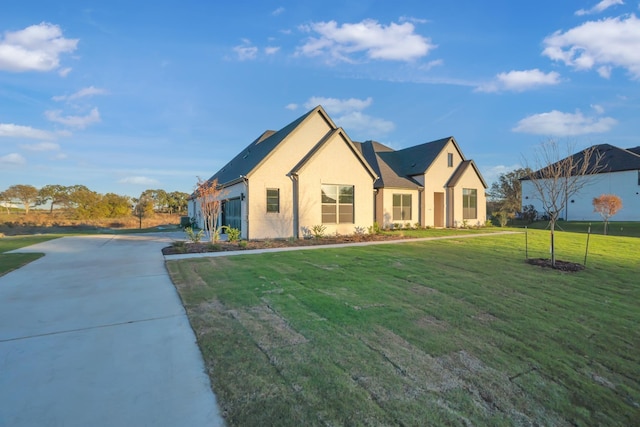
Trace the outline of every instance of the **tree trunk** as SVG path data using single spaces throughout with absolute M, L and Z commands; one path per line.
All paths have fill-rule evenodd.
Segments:
M 550 223 L 550 238 L 551 264 L 554 269 L 556 267 L 555 246 L 554 234 L 555 224 L 555 220 L 551 220 Z

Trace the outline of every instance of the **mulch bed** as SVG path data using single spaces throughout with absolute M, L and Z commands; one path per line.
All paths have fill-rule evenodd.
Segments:
M 313 238 L 309 239 L 277 239 L 255 240 L 236 242 L 217 241 L 217 243 L 203 242 L 196 243 L 188 242 L 183 247 L 177 246 L 170 246 L 162 249 L 163 255 L 169 255 L 189 253 L 197 253 L 248 250 L 291 247 L 312 246 L 346 243 L 411 239 L 411 237 L 394 235 L 367 235 L 357 236 L 337 236 L 325 237 L 317 239 Z
M 556 264 L 555 269 L 562 271 L 569 272 L 576 272 L 585 269 L 584 265 L 578 263 L 556 260 Z M 535 258 L 531 258 L 526 260 L 527 263 L 538 266 L 543 267 L 554 268 L 551 263 L 551 259 Z

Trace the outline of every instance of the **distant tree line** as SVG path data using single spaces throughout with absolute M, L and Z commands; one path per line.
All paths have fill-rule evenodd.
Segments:
M 159 189 L 149 189 L 144 191 L 139 198 L 132 198 L 112 193 L 101 194 L 91 190 L 83 185 L 64 186 L 60 185 L 46 185 L 39 189 L 31 185 L 16 184 L 0 192 L 0 204 L 6 208 L 6 212 L 11 213 L 10 206 L 22 206 L 26 215 L 33 208 L 47 206 L 50 214 L 57 210 L 68 212 L 77 219 L 117 218 L 128 216 L 133 214 L 137 216 L 142 208 L 145 217 L 155 213 L 186 214 L 189 194 L 181 192 L 169 192 Z

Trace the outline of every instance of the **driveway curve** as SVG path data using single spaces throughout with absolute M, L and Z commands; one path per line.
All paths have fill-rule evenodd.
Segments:
M 62 426 L 224 426 L 192 329 L 178 295 L 166 271 L 161 250 L 179 235 L 165 234 L 66 237 L 23 248 L 15 252 L 45 252 L 45 256 L 0 278 L 0 426 L 30 426 L 39 425 Z

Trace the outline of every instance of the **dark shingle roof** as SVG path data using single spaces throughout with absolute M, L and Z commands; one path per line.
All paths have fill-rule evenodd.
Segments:
M 367 142 L 355 144 L 361 151 L 365 159 L 376 173 L 378 177 L 374 184 L 374 188 L 392 187 L 399 188 L 420 188 L 421 185 L 409 177 L 401 176 L 392 169 L 386 161 L 381 158 L 380 153 L 393 153 L 393 149 L 375 141 L 365 141 Z
M 590 156 L 588 170 L 594 171 L 590 173 L 601 173 L 618 172 L 632 170 L 640 170 L 640 155 L 633 152 L 636 149 L 627 150 L 616 147 L 609 144 L 600 144 L 588 148 L 572 155 L 574 164 L 582 164 L 584 160 L 585 154 L 588 150 L 594 150 L 592 155 Z M 538 175 L 544 168 L 534 172 L 533 176 Z M 530 178 L 524 178 L 521 180 L 526 180 Z M 596 164 L 599 158 L 599 162 L 596 166 Z
M 297 119 L 278 131 L 266 131 L 244 149 L 210 178 L 209 181 L 216 179 L 220 185 L 228 184 L 242 177 L 247 175 L 275 149 L 281 142 L 311 114 L 317 110 L 317 107 Z
M 419 175 L 424 174 L 431 164 L 446 145 L 453 137 L 445 138 L 396 151 L 383 152 L 379 153 L 380 158 L 386 162 L 398 175 L 407 176 Z
M 638 147 L 628 148 L 627 151 L 633 152 L 635 154 L 640 155 L 640 146 L 636 146 Z

